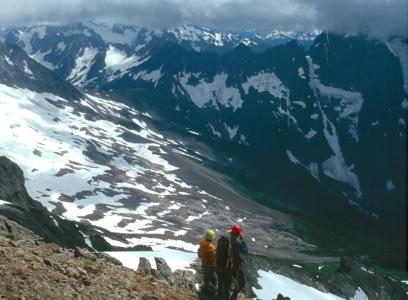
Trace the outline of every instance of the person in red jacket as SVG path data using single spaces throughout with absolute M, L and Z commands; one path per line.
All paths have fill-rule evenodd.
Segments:
M 204 239 L 200 241 L 200 246 L 197 252 L 198 256 L 201 260 L 202 268 L 203 281 L 203 285 L 200 291 L 200 299 L 208 299 L 206 300 L 214 299 L 216 295 L 217 278 L 216 277 L 216 247 L 212 242 L 215 236 L 214 230 L 209 229 L 206 233 Z
M 230 247 L 229 256 L 232 275 L 234 279 L 234 289 L 232 294 L 230 300 L 235 300 L 240 292 L 241 292 L 245 285 L 245 272 L 244 274 L 245 267 L 244 258 L 243 256 L 248 254 L 248 248 L 246 243 L 243 237 L 241 226 L 234 224 L 231 229 L 230 236 Z

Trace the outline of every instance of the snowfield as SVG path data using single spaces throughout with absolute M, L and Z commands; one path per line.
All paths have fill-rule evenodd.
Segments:
M 292 299 L 311 300 L 345 300 L 345 299 L 330 293 L 326 293 L 297 282 L 290 278 L 270 271 L 268 272 L 261 270 L 257 272 L 259 276 L 258 281 L 262 288 L 260 289 L 253 288 L 253 290 L 259 299 L 266 300 L 274 299 L 279 293 Z M 358 288 L 355 293 L 355 295 L 349 300 L 368 300 L 368 298 L 362 289 Z
M 264 92 L 268 92 L 274 97 L 279 99 L 283 99 L 289 102 L 290 91 L 287 89 L 276 75 L 275 73 L 267 73 L 261 72 L 261 73 L 248 77 L 247 81 L 242 84 L 242 87 L 247 95 L 251 87 L 252 87 L 260 93 Z
M 96 56 L 98 53 L 98 49 L 92 48 L 85 48 L 82 54 L 77 57 L 75 63 L 75 68 L 72 69 L 71 73 L 68 77 L 67 79 L 73 83 L 75 85 L 84 86 L 89 78 L 88 79 L 88 74 L 95 60 Z
M 215 201 L 208 193 L 183 181 L 177 174 L 178 168 L 170 163 L 165 157 L 180 155 L 172 152 L 170 145 L 179 153 L 181 148 L 166 140 L 159 134 L 147 127 L 140 113 L 124 105 L 94 96 L 87 96 L 79 102 L 71 102 L 51 94 L 41 93 L 0 85 L 0 109 L 3 115 L 3 119 L 0 125 L 0 155 L 5 155 L 14 161 L 23 169 L 26 179 L 26 185 L 30 195 L 52 211 L 72 220 L 89 222 L 112 232 L 155 236 L 178 237 L 185 235 L 187 230 L 181 226 L 165 220 L 161 212 L 168 211 L 168 217 L 172 217 L 171 211 L 185 207 L 180 200 L 196 193 L 200 200 Z M 198 206 L 194 210 L 199 217 L 208 213 L 208 209 Z M 132 115 L 131 120 L 120 117 L 123 111 Z M 185 212 L 186 219 L 192 212 Z M 125 127 L 121 122 L 129 123 Z
M 197 107 L 202 108 L 208 106 L 212 106 L 219 110 L 219 104 L 227 108 L 231 108 L 235 111 L 242 106 L 243 102 L 238 88 L 234 87 L 229 87 L 226 83 L 228 75 L 224 73 L 215 75 L 212 81 L 208 82 L 204 79 L 199 79 L 200 74 L 184 73 L 179 79 L 182 86 L 189 95 L 191 100 Z M 194 85 L 189 84 L 190 77 L 198 79 L 198 83 Z
M 358 176 L 352 171 L 353 167 L 347 165 L 341 149 L 340 140 L 337 134 L 335 125 L 328 118 L 320 102 L 318 102 L 318 107 L 320 111 L 323 123 L 323 133 L 333 153 L 333 155 L 328 158 L 322 163 L 323 173 L 327 176 L 333 179 L 347 184 L 354 188 L 355 192 L 355 198 L 357 199 L 361 197 L 362 193 Z M 352 92 L 322 85 L 315 71 L 319 69 L 319 66 L 313 63 L 311 57 L 307 57 L 309 69 L 310 86 L 315 93 L 330 98 L 340 99 L 340 104 L 342 107 L 342 111 L 339 116 L 343 118 L 347 117 L 351 118 L 354 125 L 352 128 L 350 133 L 354 139 L 358 142 L 357 128 L 358 124 L 358 120 L 357 115 L 361 108 L 363 101 L 363 99 L 359 93 Z
M 313 249 L 312 245 L 294 237 L 287 241 L 287 233 L 270 228 L 270 224 L 279 222 L 279 215 L 275 216 L 275 212 L 250 201 L 231 191 L 221 175 L 199 165 L 201 154 L 186 147 L 183 140 L 167 139 L 148 123 L 152 116 L 137 111 L 123 104 L 93 95 L 85 95 L 80 101 L 70 101 L 48 93 L 38 93 L 25 89 L 0 85 L 0 108 L 3 117 L 0 126 L 0 154 L 8 157 L 23 169 L 26 180 L 26 187 L 31 197 L 40 202 L 50 211 L 67 219 L 89 223 L 120 235 L 121 239 L 104 238 L 113 246 L 126 247 L 141 245 L 149 246 L 156 251 L 170 248 L 191 252 L 195 252 L 204 231 L 211 226 L 219 235 L 227 232 L 232 223 L 239 221 L 246 229 L 247 234 L 257 240 L 250 245 L 254 251 L 268 255 L 271 249 L 264 247 L 279 239 L 287 242 L 275 246 L 286 249 L 289 242 L 292 251 L 285 250 L 288 256 L 296 256 L 299 250 Z M 230 128 L 232 137 L 238 128 Z M 238 210 L 234 205 L 237 200 L 241 205 Z

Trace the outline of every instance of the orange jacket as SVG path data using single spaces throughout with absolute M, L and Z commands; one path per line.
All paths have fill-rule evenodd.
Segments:
M 197 252 L 198 256 L 202 261 L 202 267 L 216 267 L 216 249 L 215 245 L 205 239 L 200 241 L 200 246 Z

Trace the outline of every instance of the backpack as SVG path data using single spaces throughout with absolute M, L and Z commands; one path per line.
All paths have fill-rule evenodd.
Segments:
M 218 240 L 217 244 L 216 257 L 216 263 L 218 268 L 227 268 L 228 263 L 229 251 L 229 240 L 227 237 L 223 236 L 221 236 Z

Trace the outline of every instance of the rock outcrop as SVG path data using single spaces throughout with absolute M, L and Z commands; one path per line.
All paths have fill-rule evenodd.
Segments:
M 155 257 L 156 269 L 152 268 L 150 263 L 147 259 L 142 257 L 139 261 L 137 272 L 141 274 L 150 275 L 156 278 L 162 280 L 166 280 L 170 284 L 176 286 L 182 287 L 186 287 L 192 289 L 196 289 L 196 285 L 200 285 L 200 279 L 197 272 L 194 272 L 190 270 L 175 270 L 173 273 L 164 258 Z
M 23 171 L 14 163 L 3 155 L 0 159 L 0 199 L 16 204 L 26 209 L 37 209 L 41 210 L 42 206 L 39 202 L 35 201 L 29 196 L 25 187 L 25 181 Z
M 272 299 L 275 300 L 292 300 L 288 297 L 286 297 L 279 293 L 280 294 L 278 294 L 276 299 Z
M 406 295 L 400 283 L 384 275 L 374 271 L 369 267 L 357 260 L 349 257 L 342 256 L 340 259 L 339 265 L 336 272 L 332 274 L 322 276 L 321 280 L 325 281 L 326 286 L 332 293 L 343 295 L 347 298 L 353 298 L 357 290 L 361 290 L 370 299 L 393 300 L 402 299 L 400 300 L 407 299 Z

